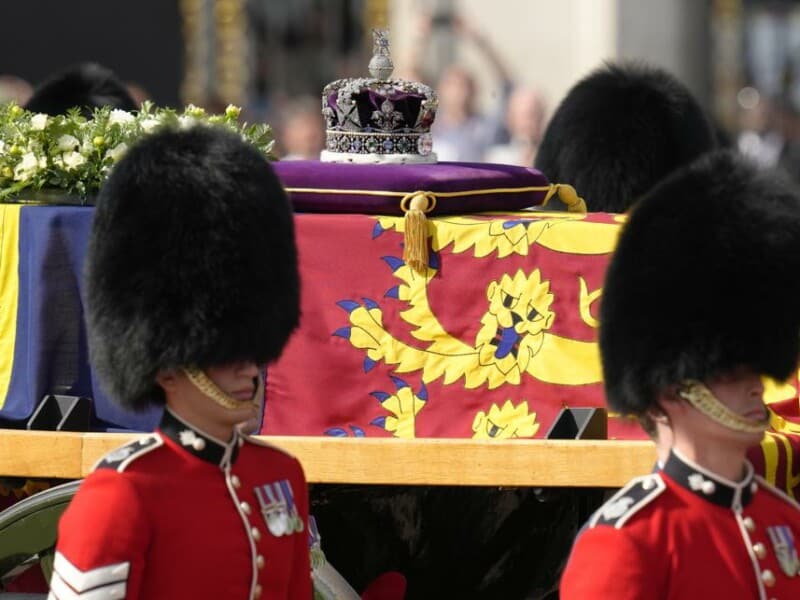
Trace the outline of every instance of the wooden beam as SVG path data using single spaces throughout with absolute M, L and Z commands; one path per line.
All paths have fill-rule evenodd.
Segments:
M 649 472 L 656 460 L 653 443 L 642 441 L 611 441 L 416 439 L 412 440 L 281 436 L 259 438 L 296 456 L 303 464 L 308 481 L 318 483 L 510 486 L 619 487 L 634 476 Z M 78 478 L 88 474 L 95 462 L 107 452 L 138 436 L 131 434 L 31 432 L 7 430 L 0 432 L 0 475 L 38 477 Z
M 51 432 L 11 430 L 0 430 L 0 476 L 56 478 L 73 479 L 80 476 L 83 439 L 83 434 L 79 433 L 61 432 L 57 433 Z
M 621 487 L 632 477 L 650 472 L 656 460 L 655 448 L 651 442 L 627 441 L 582 441 L 431 439 L 398 440 L 388 439 L 353 439 L 302 437 L 272 437 L 266 439 L 300 458 L 310 482 L 393 484 L 509 486 Z

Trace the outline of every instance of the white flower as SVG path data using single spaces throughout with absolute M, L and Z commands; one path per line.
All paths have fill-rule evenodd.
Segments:
M 48 120 L 48 115 L 40 113 L 38 113 L 31 118 L 31 129 L 38 131 L 44 130 L 47 124 Z
M 14 169 L 14 179 L 17 181 L 26 181 L 31 178 L 40 165 L 40 160 L 31 152 L 30 152 L 23 155 L 21 160 Z M 46 159 L 45 161 L 45 167 L 46 165 Z
M 161 124 L 159 120 L 152 118 L 148 118 L 141 121 L 140 125 L 143 131 L 148 132 L 152 131 L 155 128 Z
M 126 111 L 119 109 L 115 109 L 110 112 L 108 123 L 109 126 L 117 124 L 121 125 L 125 125 L 130 123 L 134 121 L 135 119 L 134 115 Z
M 82 154 L 73 151 L 62 154 L 64 165 L 67 170 L 73 170 L 87 162 L 86 159 Z
M 58 138 L 57 143 L 58 149 L 63 152 L 70 151 L 76 149 L 80 145 L 80 141 L 72 135 L 64 134 Z
M 118 162 L 127 150 L 128 146 L 123 142 L 112 149 L 110 149 L 107 151 L 105 156 L 111 158 L 114 163 Z
M 190 116 L 183 115 L 178 118 L 179 128 L 184 130 L 192 127 L 197 124 L 197 119 Z
M 1 139 L 0 142 L 0 154 L 2 154 L 4 152 L 5 148 L 5 144 Z

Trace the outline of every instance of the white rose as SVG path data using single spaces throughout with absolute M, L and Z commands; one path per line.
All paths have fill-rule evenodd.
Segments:
M 184 130 L 193 127 L 198 121 L 194 118 L 189 116 L 183 115 L 178 118 L 179 128 Z
M 63 152 L 74 150 L 76 148 L 80 145 L 80 141 L 72 135 L 64 134 L 58 138 L 57 143 L 58 149 Z
M 48 115 L 40 113 L 35 115 L 31 118 L 31 129 L 39 131 L 44 130 L 47 124 L 48 120 Z
M 124 142 L 119 144 L 115 147 L 113 149 L 109 149 L 106 153 L 106 157 L 110 157 L 114 163 L 118 162 L 123 155 L 124 155 L 128 148 L 128 146 Z
M 72 170 L 82 165 L 86 162 L 86 158 L 78 152 L 70 152 L 62 154 L 63 160 L 66 170 Z
M 28 181 L 39 166 L 39 161 L 33 152 L 30 152 L 23 155 L 21 160 L 14 169 L 14 179 L 17 181 Z
M 143 131 L 148 132 L 152 131 L 155 128 L 161 124 L 159 120 L 152 118 L 144 119 L 140 124 Z
M 128 124 L 134 121 L 135 117 L 130 113 L 126 111 L 119 109 L 113 109 L 110 113 L 108 124 L 109 126 L 117 124 L 122 125 Z

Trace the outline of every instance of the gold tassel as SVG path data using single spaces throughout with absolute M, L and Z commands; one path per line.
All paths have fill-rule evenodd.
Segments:
M 551 184 L 548 189 L 545 197 L 540 206 L 543 208 L 547 207 L 553 196 L 557 195 L 559 199 L 567 208 L 568 212 L 587 213 L 587 208 L 585 202 L 582 198 L 578 196 L 577 192 L 574 187 L 568 184 Z
M 560 200 L 567 206 L 568 212 L 587 213 L 587 208 L 585 202 L 581 197 L 579 197 L 574 187 L 567 184 L 557 184 L 557 192 Z
M 404 241 L 404 247 L 403 260 L 415 271 L 423 274 L 427 271 L 429 257 L 428 248 L 428 225 L 426 213 L 432 211 L 436 204 L 436 197 L 430 192 L 414 192 L 405 196 L 401 201 L 401 209 L 405 212 Z

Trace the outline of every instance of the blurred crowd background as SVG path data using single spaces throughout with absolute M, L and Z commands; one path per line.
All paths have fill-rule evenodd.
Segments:
M 792 0 L 425 0 L 138 0 L 133 2 L 29 0 L 5 5 L 0 43 L 0 102 L 14 100 L 23 105 L 35 86 L 51 74 L 79 61 L 94 61 L 109 67 L 124 81 L 137 103 L 148 98 L 159 105 L 180 106 L 192 103 L 218 113 L 230 102 L 242 107 L 245 120 L 273 125 L 281 158 L 317 158 L 325 141 L 319 96 L 324 85 L 337 78 L 366 76 L 372 46 L 371 29 L 389 28 L 396 77 L 419 80 L 436 88 L 441 104 L 433 130 L 434 148 L 441 160 L 483 161 L 531 165 L 548 117 L 570 86 L 605 60 L 636 59 L 668 69 L 686 83 L 711 114 L 723 139 L 766 166 L 781 166 L 800 179 L 800 3 Z

